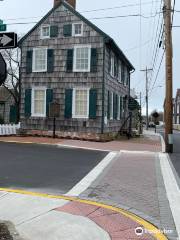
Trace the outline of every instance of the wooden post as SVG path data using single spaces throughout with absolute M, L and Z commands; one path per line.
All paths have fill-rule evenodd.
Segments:
M 164 12 L 165 32 L 165 40 L 166 60 L 166 88 L 165 107 L 165 136 L 166 152 L 168 153 L 172 153 L 173 151 L 173 105 L 172 98 L 173 92 L 172 87 L 173 83 L 172 76 L 172 35 L 171 16 L 171 0 L 164 0 Z

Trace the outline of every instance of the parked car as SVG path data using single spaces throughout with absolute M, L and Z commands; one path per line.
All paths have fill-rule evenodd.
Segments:
M 149 122 L 149 126 L 150 128 L 154 128 L 155 127 L 155 123 L 153 122 Z

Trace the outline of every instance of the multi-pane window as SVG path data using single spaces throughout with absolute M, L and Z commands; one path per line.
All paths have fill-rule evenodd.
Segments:
M 74 89 L 73 94 L 73 117 L 76 118 L 88 118 L 89 112 L 89 89 Z
M 37 49 L 33 49 L 33 72 L 43 72 L 47 71 L 47 49 L 41 48 L 35 48 Z
M 44 117 L 46 114 L 46 90 L 44 89 L 33 89 L 32 94 L 32 116 L 37 116 Z
M 122 97 L 118 96 L 117 110 L 117 120 L 120 120 L 121 116 L 121 108 L 120 110 L 121 104 L 121 98 Z
M 82 36 L 83 34 L 83 27 L 82 23 L 76 23 L 74 24 L 73 25 L 73 36 Z
M 41 37 L 42 39 L 47 38 L 51 37 L 50 36 L 50 26 L 49 25 L 45 25 L 41 27 Z
M 87 46 L 88 47 L 75 47 L 74 62 L 74 72 L 89 72 L 90 70 L 90 58 L 91 48 Z
M 127 69 L 124 65 L 124 85 L 127 85 Z
M 121 76 L 122 72 L 121 62 L 119 60 L 118 69 L 118 81 L 121 82 L 122 82 Z
M 111 55 L 111 67 L 110 72 L 112 77 L 113 76 L 114 78 L 115 72 L 115 58 L 113 52 Z
M 129 72 L 127 67 L 126 70 L 125 80 L 127 87 L 129 84 Z
M 113 100 L 113 92 L 111 92 L 110 95 L 110 118 L 112 121 L 113 117 L 113 103 L 114 105 Z

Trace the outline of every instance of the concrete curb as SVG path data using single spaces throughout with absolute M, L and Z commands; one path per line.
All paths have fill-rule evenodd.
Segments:
M 180 237 L 180 217 L 179 219 L 180 213 L 179 203 L 180 201 L 180 190 L 174 174 L 170 164 L 168 154 L 159 153 L 159 155 L 161 166 L 162 173 L 166 190 L 167 195 L 172 213 L 176 227 L 177 232 L 179 237 Z
M 59 199 L 64 200 L 81 203 L 86 204 L 93 206 L 95 206 L 106 209 L 111 210 L 117 213 L 121 214 L 126 217 L 127 217 L 135 222 L 139 224 L 150 233 L 158 240 L 168 240 L 167 238 L 160 229 L 159 229 L 154 225 L 146 220 L 126 210 L 116 207 L 102 203 L 88 200 L 84 199 L 81 199 L 77 197 L 71 197 L 63 195 L 52 195 L 25 191 L 16 189 L 12 189 L 0 188 L 0 191 L 6 192 L 15 193 L 32 196 L 37 197 L 41 197 L 53 199 Z

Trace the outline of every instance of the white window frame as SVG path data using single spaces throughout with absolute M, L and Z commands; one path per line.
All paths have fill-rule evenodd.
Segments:
M 40 36 L 41 34 L 41 39 L 49 39 L 50 37 L 50 25 L 48 24 L 44 25 L 42 25 L 41 27 Z M 43 29 L 44 27 L 48 27 L 49 29 L 49 36 L 43 36 Z
M 110 120 L 113 120 L 113 103 L 114 105 L 113 100 L 113 92 L 110 93 L 111 97 L 111 102 L 110 115 Z
M 121 115 L 120 102 L 121 101 L 120 98 L 122 97 L 118 96 L 118 104 L 117 109 L 118 107 L 117 112 L 117 120 L 120 120 L 121 119 Z
M 111 68 L 110 73 L 113 78 L 115 75 L 115 67 L 114 69 L 115 61 L 115 57 L 114 53 L 111 53 L 111 60 L 110 58 L 111 64 Z
M 33 87 L 32 90 L 31 106 L 31 116 L 34 117 L 46 117 L 46 92 L 47 88 L 45 87 Z M 35 92 L 36 90 L 45 91 L 45 95 L 44 108 L 44 113 L 42 114 L 38 114 L 34 112 L 35 106 L 34 102 L 34 98 Z
M 77 45 L 79 46 L 74 46 L 74 50 L 73 65 L 73 72 L 90 72 L 91 62 L 91 45 Z M 81 48 L 88 48 L 88 56 L 89 54 L 88 63 L 88 68 L 87 70 L 85 69 L 80 70 L 76 68 L 76 55 L 77 49 L 78 49 Z
M 118 70 L 118 80 L 121 84 L 122 82 L 122 76 L 121 78 L 122 72 L 122 65 L 120 60 L 119 59 Z
M 177 106 L 177 114 L 179 114 L 180 106 L 178 103 Z
M 72 36 L 76 37 L 81 36 L 83 36 L 83 23 L 81 22 L 76 22 L 72 24 Z M 81 25 L 81 34 L 75 34 L 75 25 Z
M 124 86 L 127 86 L 127 68 L 128 67 L 124 66 Z
M 33 67 L 33 72 L 47 72 L 47 52 L 48 48 L 43 47 L 39 47 L 37 48 L 33 48 L 33 65 L 32 63 Z M 39 50 L 40 49 L 44 49 L 46 52 L 46 65 L 44 69 L 35 69 L 35 51 Z
M 73 88 L 73 96 L 72 111 L 72 118 L 84 119 L 88 119 L 89 117 L 89 100 L 90 88 L 87 88 L 81 87 L 79 88 Z M 75 110 L 76 102 L 75 104 L 76 91 L 78 90 L 87 90 L 87 115 L 85 116 L 76 115 L 75 112 L 76 114 L 76 108 Z

